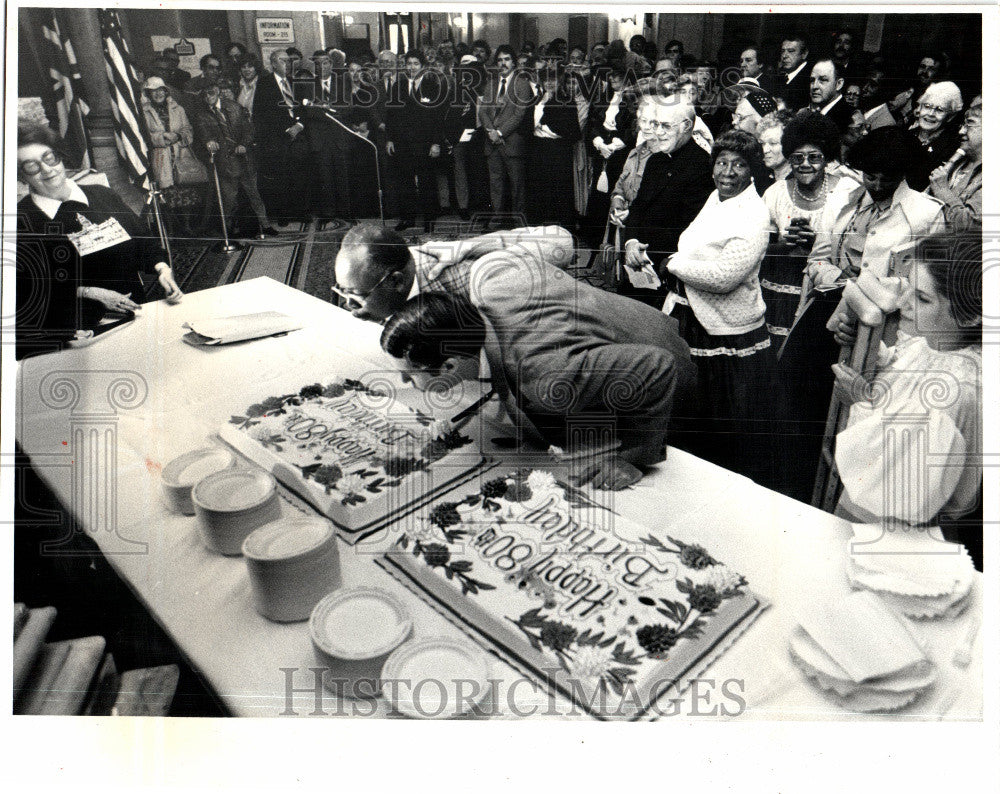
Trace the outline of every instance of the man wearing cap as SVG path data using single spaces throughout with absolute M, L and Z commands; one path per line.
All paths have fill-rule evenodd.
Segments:
M 824 59 L 816 62 L 812 69 L 810 79 L 810 110 L 820 113 L 835 123 L 842 134 L 847 132 L 852 120 L 853 110 L 844 100 L 841 93 L 845 81 L 840 69 L 832 59 Z

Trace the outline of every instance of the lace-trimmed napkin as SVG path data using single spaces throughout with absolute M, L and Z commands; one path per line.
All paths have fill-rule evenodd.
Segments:
M 800 618 L 800 623 L 790 639 L 790 656 L 811 681 L 843 706 L 859 711 L 887 711 L 899 709 L 913 701 L 936 681 L 936 671 L 913 629 L 871 592 L 859 591 L 847 597 L 814 604 Z
M 873 591 L 892 607 L 911 617 L 922 618 L 950 618 L 959 614 L 967 606 L 975 572 L 972 560 L 962 545 L 944 541 L 938 529 L 913 529 L 885 531 L 880 525 L 853 525 L 854 535 L 848 546 L 847 574 L 852 586 Z

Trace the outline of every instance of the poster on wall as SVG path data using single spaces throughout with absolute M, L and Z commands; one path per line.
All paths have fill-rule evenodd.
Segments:
M 189 72 L 192 76 L 200 73 L 199 61 L 205 55 L 211 52 L 210 38 L 194 38 L 159 35 L 154 35 L 150 37 L 154 51 L 159 52 L 166 48 L 172 47 L 178 50 L 180 58 L 179 68 Z M 193 53 L 190 47 L 178 47 L 180 41 L 193 46 Z

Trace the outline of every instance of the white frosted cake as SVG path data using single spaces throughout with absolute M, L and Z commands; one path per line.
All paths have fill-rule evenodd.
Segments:
M 766 608 L 766 602 L 751 592 L 744 576 L 722 563 L 695 541 L 673 538 L 640 526 L 595 503 L 581 490 L 567 485 L 547 470 L 520 471 L 498 477 L 485 475 L 418 514 L 405 519 L 394 545 L 379 563 L 467 633 L 533 679 L 571 698 L 579 707 L 601 719 L 640 719 L 671 713 L 668 706 L 660 710 L 657 700 L 675 698 Z
M 305 386 L 297 392 L 269 398 L 249 406 L 242 415 L 233 416 L 220 432 L 221 437 L 245 456 L 268 471 L 330 518 L 350 538 L 357 539 L 382 527 L 449 488 L 483 463 L 471 439 L 446 421 L 406 405 L 386 393 L 356 380 L 341 379 Z

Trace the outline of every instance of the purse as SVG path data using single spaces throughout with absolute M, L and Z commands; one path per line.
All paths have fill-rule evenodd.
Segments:
M 616 228 L 615 238 L 613 242 L 610 241 L 610 230 L 612 225 L 609 219 L 606 223 L 603 237 L 598 250 L 598 260 L 601 274 L 607 287 L 613 290 L 617 289 L 617 280 L 621 278 L 619 258 L 620 229 Z
M 204 165 L 197 159 L 188 146 L 179 145 L 172 149 L 172 166 L 175 185 L 184 185 L 202 184 L 208 182 L 208 173 Z

